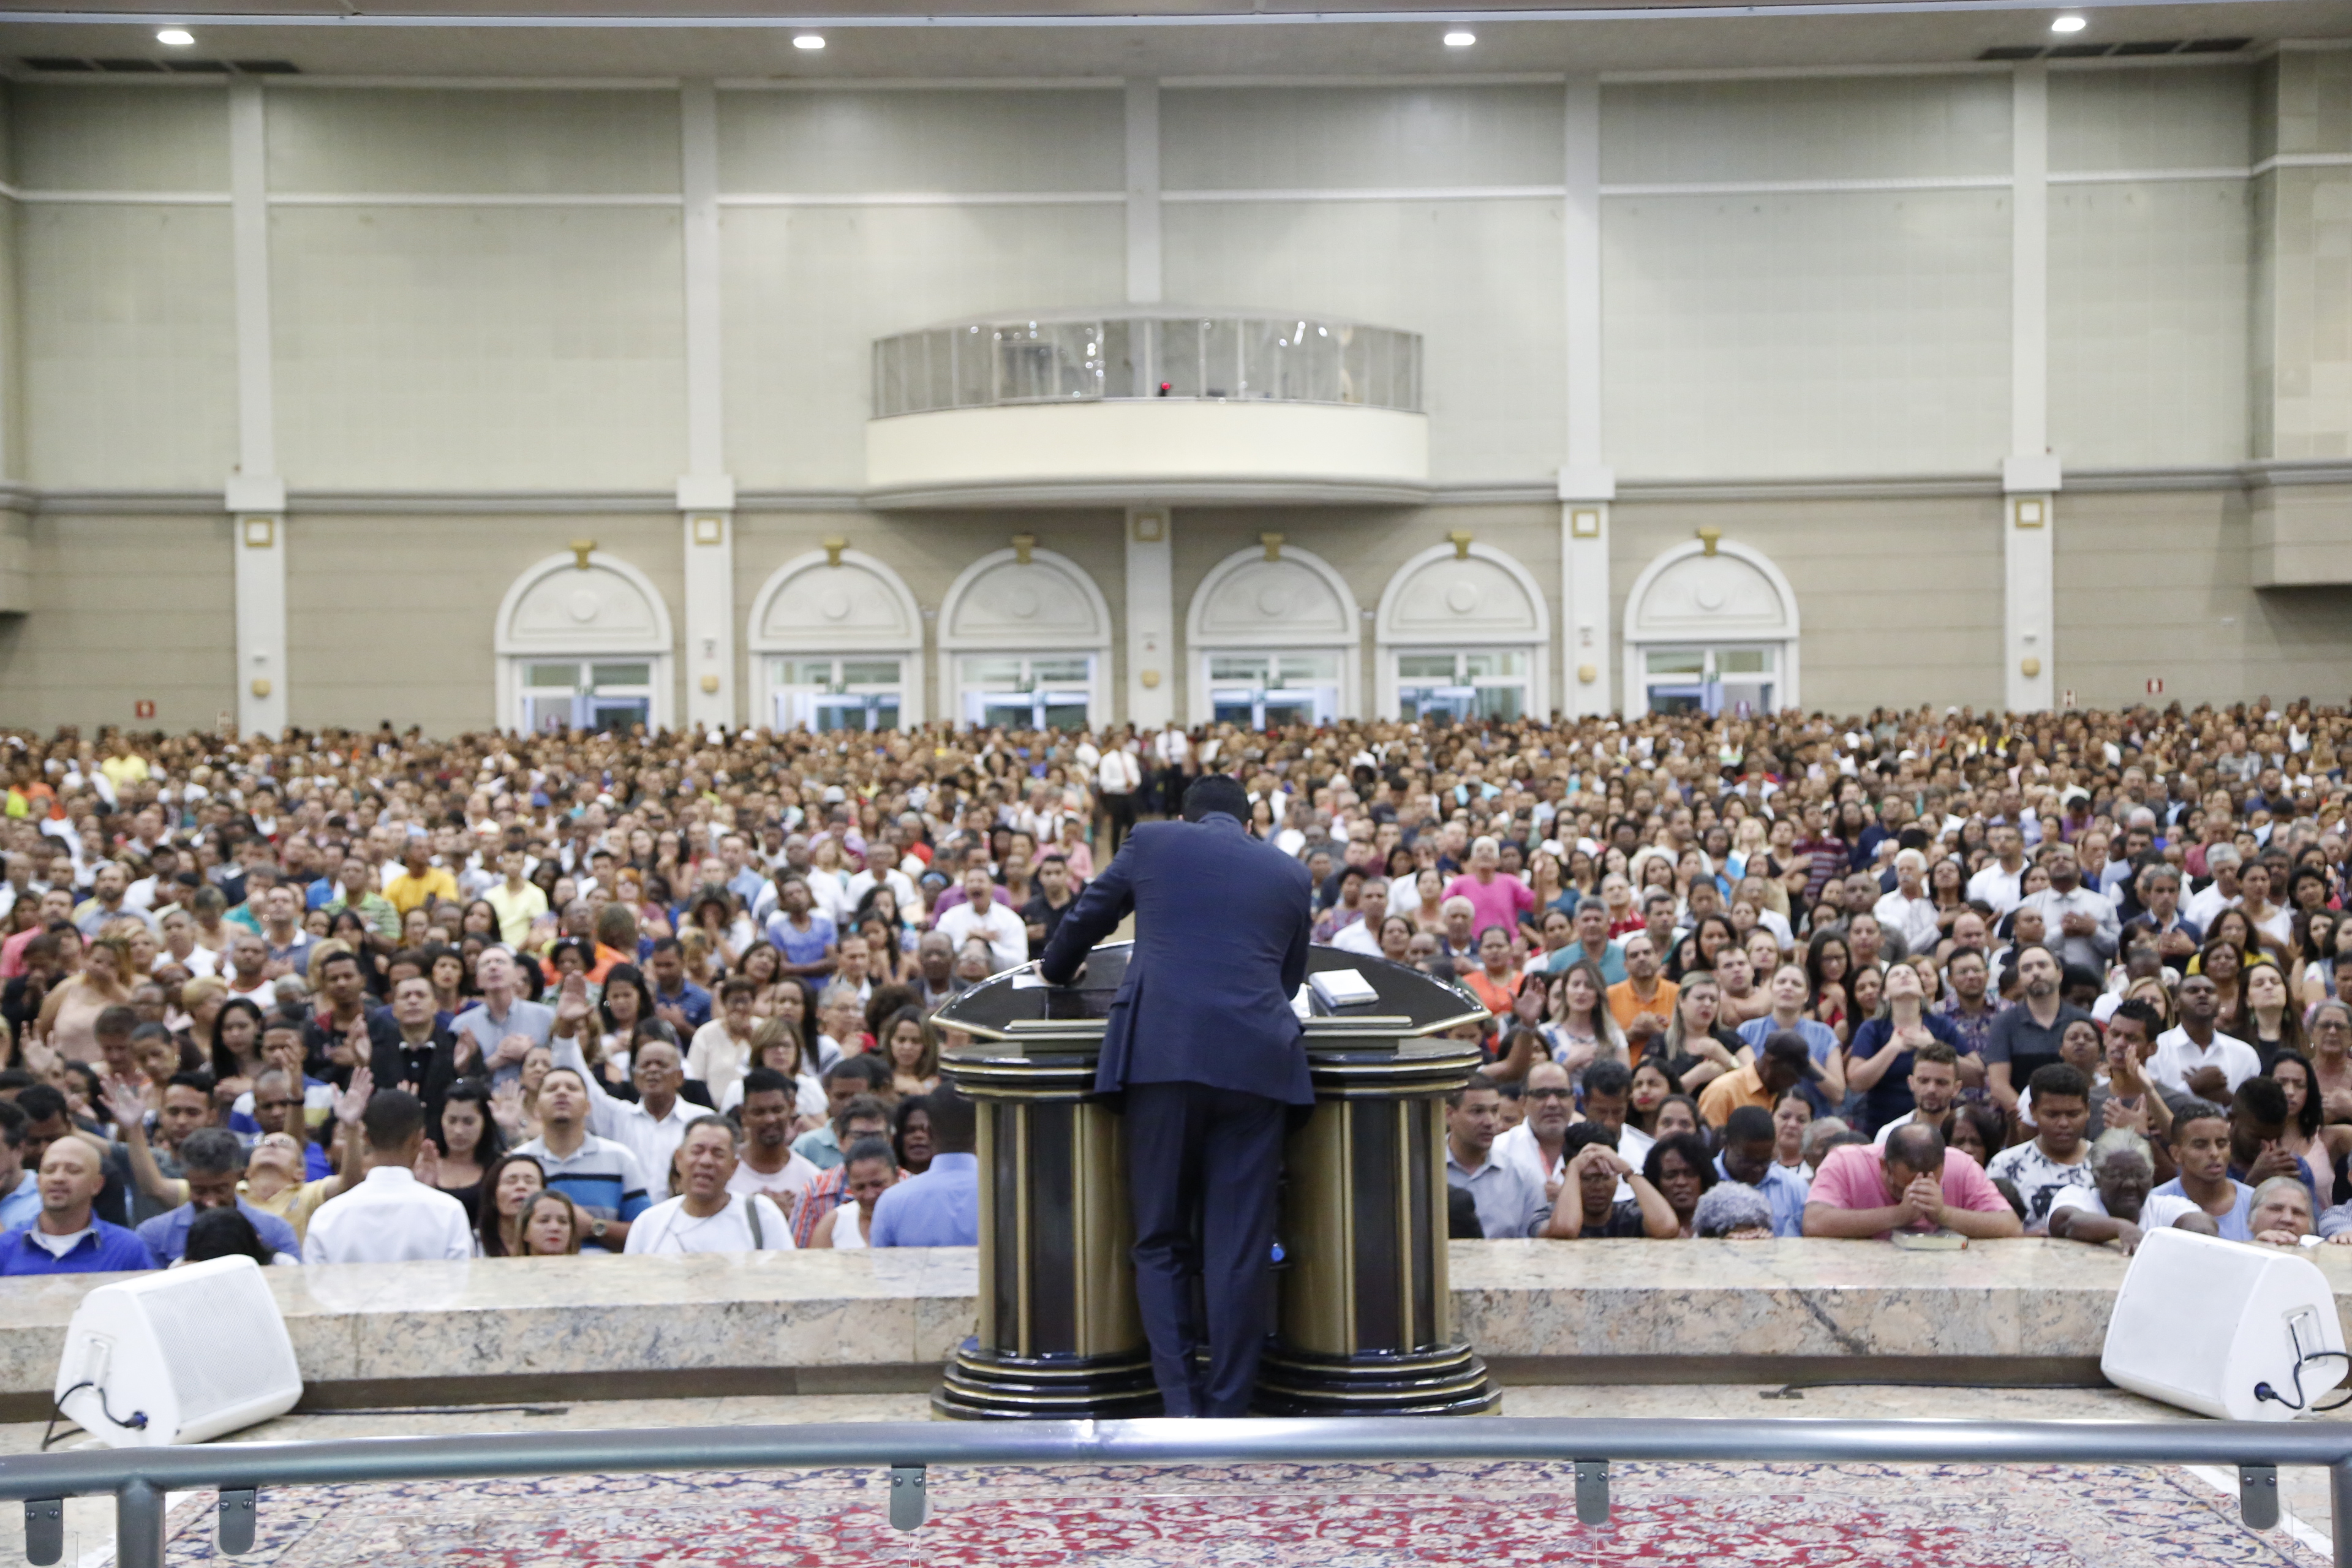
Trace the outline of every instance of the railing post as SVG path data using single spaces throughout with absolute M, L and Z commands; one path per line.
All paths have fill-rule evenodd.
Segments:
M 2331 1531 L 2334 1543 L 2334 1561 L 2337 1568 L 2352 1568 L 2352 1460 L 2341 1460 L 2330 1468 Z
M 165 1498 L 162 1491 L 143 1479 L 133 1477 L 126 1480 L 116 1495 L 116 1568 L 164 1568 Z

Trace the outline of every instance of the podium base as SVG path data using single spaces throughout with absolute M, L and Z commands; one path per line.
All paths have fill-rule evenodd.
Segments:
M 985 1352 L 969 1341 L 950 1357 L 943 1382 L 931 1397 L 934 1415 L 950 1419 L 989 1420 L 1049 1419 L 1061 1420 L 1141 1418 L 1160 1415 L 1161 1404 L 1147 1354 L 1126 1357 L 1016 1357 Z
M 1345 1358 L 1327 1358 L 1268 1350 L 1262 1363 L 1253 1408 L 1266 1415 L 1297 1416 L 1486 1415 L 1498 1408 L 1501 1395 L 1482 1362 L 1465 1344 L 1429 1352 L 1393 1353 L 1363 1353 Z

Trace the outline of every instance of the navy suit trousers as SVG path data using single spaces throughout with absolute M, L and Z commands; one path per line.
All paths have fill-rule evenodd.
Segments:
M 1139 1310 L 1150 1348 L 1154 1373 L 1168 1416 L 1240 1417 L 1247 1413 L 1265 1337 L 1272 1327 L 1271 1256 L 1288 1108 L 1274 1099 L 1192 1082 L 1133 1083 L 1126 1088 L 1124 1135 L 1136 1238 L 1132 1253 Z M 1211 1358 L 1204 1378 L 1195 1356 L 1205 1334 Z M 1205 1301 L 1205 1325 L 1195 1307 L 1196 1288 Z

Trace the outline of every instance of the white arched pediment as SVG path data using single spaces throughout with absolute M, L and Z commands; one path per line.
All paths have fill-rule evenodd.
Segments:
M 601 552 L 592 552 L 583 560 L 567 552 L 542 559 L 514 579 L 502 601 L 497 620 L 496 650 L 501 654 L 668 654 L 674 639 L 667 604 L 649 578 L 629 563 Z
M 1352 593 L 1335 569 L 1311 552 L 1284 547 L 1278 559 L 1267 560 L 1262 548 L 1235 552 L 1213 568 L 1193 595 L 1188 614 L 1187 637 L 1191 647 L 1247 647 L 1356 646 L 1360 614 Z
M 1549 614 L 1544 596 L 1533 577 L 1514 558 L 1493 547 L 1472 542 L 1464 555 L 1452 545 L 1436 546 L 1411 559 L 1396 573 L 1383 593 L 1377 615 L 1378 638 L 1384 644 L 1538 644 L 1549 641 Z
M 790 560 L 772 574 L 752 602 L 749 632 L 750 647 L 755 652 L 841 652 L 918 649 L 923 638 L 920 607 L 902 579 L 884 563 L 855 550 L 841 551 L 838 564 L 822 549 Z
M 959 575 L 943 600 L 940 616 L 941 649 L 996 648 L 1099 650 L 1108 647 L 1111 622 L 1108 605 L 1090 577 L 1076 563 L 1052 551 L 1033 550 L 1026 563 L 1010 548 L 981 558 Z
M 1696 541 L 1665 551 L 1646 567 L 1628 594 L 1624 635 L 1629 643 L 1795 638 L 1800 631 L 1797 601 L 1788 581 L 1764 554 L 1739 544 L 1720 542 L 1712 555 Z

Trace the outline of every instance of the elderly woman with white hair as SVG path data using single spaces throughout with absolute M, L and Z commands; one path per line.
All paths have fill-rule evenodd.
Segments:
M 1522 920 L 1534 912 L 1535 896 L 1528 882 L 1501 869 L 1499 843 L 1493 837 L 1480 837 L 1471 844 L 1466 869 L 1445 887 L 1444 897 L 1447 900 L 1464 897 L 1474 906 L 1473 931 L 1482 931 L 1491 926 L 1500 926 L 1507 931 L 1517 931 Z
M 1942 934 L 1936 902 L 1927 887 L 1927 861 L 1919 849 L 1907 847 L 1897 852 L 1894 863 L 1898 886 L 1878 899 L 1872 911 L 1882 927 L 1903 937 L 1906 952 L 1932 952 Z
M 1691 1220 L 1693 1237 L 1738 1240 L 1771 1240 L 1774 1235 L 1770 1203 L 1763 1193 L 1752 1186 L 1726 1180 L 1718 1183 L 1700 1196 Z

